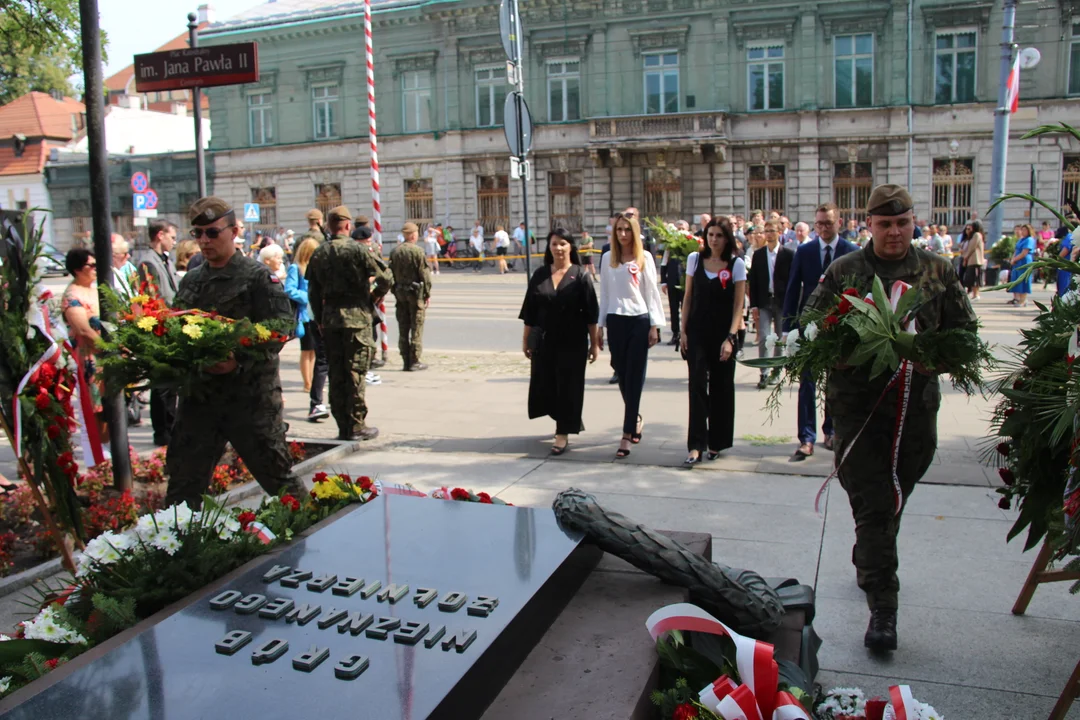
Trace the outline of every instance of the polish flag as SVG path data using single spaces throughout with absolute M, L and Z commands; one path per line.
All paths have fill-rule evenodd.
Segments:
M 1019 53 L 1017 53 L 1006 82 L 1007 93 L 1006 98 L 1006 105 L 1009 109 L 1009 113 L 1016 113 L 1018 109 L 1019 99 L 1020 59 Z

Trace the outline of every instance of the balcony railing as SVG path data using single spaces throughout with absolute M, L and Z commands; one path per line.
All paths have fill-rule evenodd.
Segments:
M 595 118 L 590 120 L 590 139 L 598 141 L 621 139 L 651 140 L 659 138 L 685 137 L 689 138 L 724 137 L 724 113 L 710 112 L 708 113 L 694 113 L 654 115 L 623 116 L 604 118 Z

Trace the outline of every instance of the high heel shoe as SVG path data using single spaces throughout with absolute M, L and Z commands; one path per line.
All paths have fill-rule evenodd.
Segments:
M 693 466 L 702 462 L 702 456 L 699 452 L 697 455 L 690 455 L 684 460 L 683 467 L 688 468 L 692 468 Z
M 642 432 L 644 424 L 642 416 L 639 413 L 637 417 L 636 432 L 631 433 L 630 440 L 631 443 L 636 444 L 640 443 L 642 439 Z

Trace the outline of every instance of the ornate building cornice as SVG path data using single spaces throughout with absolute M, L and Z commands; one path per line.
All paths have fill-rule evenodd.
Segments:
M 888 5 L 860 7 L 856 10 L 828 13 L 822 13 L 819 17 L 824 30 L 824 41 L 830 43 L 834 35 L 875 32 L 880 33 L 889 16 L 891 9 Z
M 643 53 L 651 50 L 674 49 L 685 52 L 689 30 L 689 25 L 678 25 L 680 26 L 657 27 L 629 30 L 629 36 L 635 56 L 639 56 Z
M 590 40 L 591 34 L 587 31 L 567 36 L 563 33 L 556 36 L 546 36 L 542 31 L 530 34 L 528 45 L 538 58 L 542 61 L 553 58 L 564 57 L 584 57 Z
M 939 29 L 945 29 L 953 27 L 976 26 L 983 32 L 988 31 L 990 16 L 993 6 L 993 2 L 950 2 L 931 5 L 922 5 L 921 10 L 924 17 L 924 23 L 928 33 L 932 33 Z
M 314 85 L 320 83 L 333 83 L 342 84 L 345 65 L 345 60 L 328 63 L 321 63 L 298 66 L 298 69 L 304 73 L 304 78 L 305 88 L 310 88 Z
M 388 55 L 387 59 L 392 63 L 394 77 L 400 77 L 403 73 L 413 71 L 429 71 L 434 72 L 438 55 L 438 50 L 430 50 L 426 51 Z
M 770 41 L 782 41 L 786 45 L 793 43 L 796 21 L 796 17 L 778 18 L 772 17 L 748 19 L 744 18 L 737 18 L 733 16 L 730 21 L 730 25 L 734 34 L 737 48 L 743 49 L 747 42 Z

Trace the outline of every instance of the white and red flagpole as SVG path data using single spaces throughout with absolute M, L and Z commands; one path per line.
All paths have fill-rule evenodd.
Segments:
M 1016 52 L 1011 69 L 1006 82 L 1006 106 L 1011 114 L 1018 112 L 1019 95 L 1020 73 L 1020 53 Z
M 372 35 L 371 0 L 365 0 L 364 7 L 365 41 L 369 126 L 373 212 L 374 242 L 381 247 L 382 243 L 382 233 L 379 171 L 377 151 L 376 111 Z

